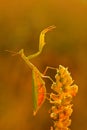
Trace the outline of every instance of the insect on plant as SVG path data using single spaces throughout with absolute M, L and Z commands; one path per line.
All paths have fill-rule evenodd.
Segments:
M 72 105 L 72 100 L 74 96 L 76 96 L 77 91 L 78 93 L 78 86 L 74 84 L 71 76 L 67 68 L 66 68 L 61 65 L 59 65 L 59 68 L 47 67 L 46 68 L 43 74 L 41 73 L 35 65 L 30 62 L 30 59 L 34 58 L 39 55 L 42 51 L 45 44 L 46 44 L 44 38 L 45 40 L 45 34 L 49 31 L 50 31 L 55 28 L 54 24 L 53 26 L 50 26 L 45 29 L 40 33 L 39 44 L 39 51 L 37 53 L 27 56 L 24 54 L 24 50 L 22 49 L 18 52 L 13 54 L 16 55 L 20 55 L 21 57 L 29 67 L 32 71 L 33 93 L 33 98 L 34 110 L 33 115 L 35 116 L 37 113 L 40 107 L 41 107 L 45 100 L 47 98 L 52 105 L 52 106 L 49 112 L 54 124 L 54 127 L 52 127 L 52 125 L 50 130 L 71 130 L 67 127 L 69 127 L 71 123 L 71 120 L 69 118 L 71 115 L 73 110 L 72 109 L 73 103 Z M 49 99 L 47 96 L 46 88 L 44 78 L 47 78 L 51 80 L 52 82 L 51 89 L 54 91 L 51 93 L 49 93 Z M 52 69 L 56 70 L 55 81 L 56 79 L 55 83 L 53 80 L 50 76 L 46 76 L 46 73 L 48 69 Z

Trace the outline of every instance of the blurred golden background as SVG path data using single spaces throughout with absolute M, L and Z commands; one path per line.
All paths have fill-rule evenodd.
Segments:
M 79 92 L 74 100 L 74 111 L 72 115 L 72 121 L 71 130 L 86 130 L 87 128 L 87 69 L 87 62 L 86 58 L 87 54 L 87 1 L 85 0 L 42 0 L 44 1 L 36 0 L 31 1 L 27 0 L 17 0 L 13 1 L 9 0 L 0 0 L 0 130 L 45 130 L 43 129 L 49 130 L 52 123 L 51 118 L 50 120 L 48 111 L 50 108 L 48 101 L 45 102 L 35 117 L 33 117 L 33 113 L 32 90 L 32 76 L 30 68 L 24 63 L 20 57 L 16 56 L 12 57 L 11 53 L 9 53 L 4 50 L 14 51 L 18 51 L 22 48 L 24 48 L 26 56 L 32 54 L 38 51 L 38 45 L 39 35 L 42 30 L 47 27 L 51 25 L 55 25 L 56 29 L 46 34 L 46 45 L 43 50 L 42 54 L 36 58 L 31 61 L 38 67 L 41 72 L 43 72 L 46 66 L 58 67 L 60 64 L 66 67 L 68 67 L 75 82 L 79 87 Z M 47 83 L 47 86 L 50 87 L 49 83 Z

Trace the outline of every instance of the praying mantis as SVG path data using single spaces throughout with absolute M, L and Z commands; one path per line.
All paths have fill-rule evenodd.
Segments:
M 39 51 L 37 53 L 27 56 L 24 54 L 24 50 L 22 49 L 18 52 L 14 54 L 14 55 L 16 54 L 17 56 L 17 54 L 20 55 L 21 57 L 29 67 L 32 71 L 33 87 L 32 86 L 33 90 L 33 98 L 34 110 L 33 115 L 35 116 L 37 112 L 44 102 L 46 98 L 46 88 L 45 83 L 43 79 L 43 78 L 47 78 L 51 80 L 53 83 L 54 81 L 50 78 L 52 77 L 46 76 L 45 75 L 45 74 L 48 68 L 49 68 L 48 66 L 44 72 L 44 74 L 41 73 L 35 65 L 30 62 L 30 59 L 37 57 L 40 53 L 41 54 L 42 51 L 45 44 L 46 44 L 45 41 L 45 34 L 49 31 L 50 31 L 55 28 L 57 27 L 53 25 L 51 26 L 50 26 L 45 29 L 40 33 L 39 44 Z
M 35 116 L 37 113 L 40 107 L 41 107 L 45 100 L 47 98 L 52 105 L 52 106 L 49 113 L 50 113 L 50 117 L 52 118 L 54 123 L 54 127 L 51 126 L 50 130 L 69 130 L 68 126 L 69 127 L 71 123 L 71 120 L 69 118 L 71 115 L 73 110 L 72 109 L 73 103 L 72 105 L 72 100 L 75 95 L 76 97 L 76 95 L 78 91 L 78 86 L 75 84 L 73 84 L 73 81 L 71 76 L 68 70 L 68 68 L 66 68 L 61 65 L 59 65 L 59 68 L 56 68 L 47 66 L 44 72 L 45 73 L 41 73 L 35 65 L 30 62 L 31 59 L 36 57 L 41 54 L 42 51 L 45 44 L 45 34 L 49 31 L 50 31 L 55 28 L 57 28 L 53 25 L 52 25 L 43 30 L 40 34 L 39 43 L 39 51 L 34 54 L 27 56 L 24 53 L 24 49 L 22 49 L 18 52 L 11 52 L 15 55 L 20 55 L 20 56 L 32 71 L 32 77 L 33 85 L 32 89 L 33 93 L 33 100 L 34 108 L 33 115 Z M 46 92 L 46 88 L 44 78 L 46 78 L 50 79 L 52 83 L 51 88 L 53 91 L 53 93 L 48 93 Z M 46 73 L 48 69 L 52 69 L 56 70 L 55 81 L 56 79 L 55 83 L 53 80 L 50 76 L 46 76 Z M 47 94 L 49 94 L 49 98 L 48 99 Z

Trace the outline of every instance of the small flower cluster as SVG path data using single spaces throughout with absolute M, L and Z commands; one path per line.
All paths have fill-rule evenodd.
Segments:
M 71 121 L 70 117 L 73 111 L 72 106 L 73 106 L 72 101 L 73 97 L 75 96 L 78 91 L 78 86 L 74 84 L 71 83 L 73 83 L 72 76 L 71 78 L 70 74 L 67 69 L 60 65 L 59 68 L 58 70 L 57 68 L 57 74 L 55 76 L 56 82 L 53 83 L 51 87 L 54 92 L 55 93 L 51 93 L 50 96 L 50 103 L 54 104 L 52 106 L 52 107 L 50 111 L 50 117 L 53 119 L 54 123 L 54 130 L 71 130 L 67 127 L 69 127 L 71 123 Z M 53 130 L 53 127 L 51 127 L 51 130 Z

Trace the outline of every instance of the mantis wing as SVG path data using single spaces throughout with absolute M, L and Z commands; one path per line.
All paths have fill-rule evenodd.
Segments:
M 34 109 L 34 113 L 33 113 L 35 116 L 38 110 L 44 102 L 46 98 L 46 90 L 45 83 L 41 77 L 40 72 L 39 74 L 37 70 L 34 70 L 32 71 L 33 75 L 33 97 Z

